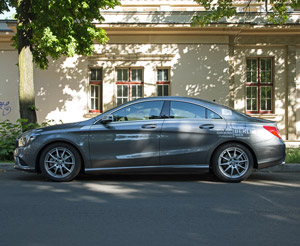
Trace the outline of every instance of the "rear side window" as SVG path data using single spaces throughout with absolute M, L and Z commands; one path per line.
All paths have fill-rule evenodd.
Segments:
M 198 105 L 193 104 L 189 103 L 172 101 L 170 107 L 170 118 L 181 119 L 193 118 L 196 119 L 221 119 L 221 117 L 215 113 L 210 110 Z
M 208 109 L 206 109 L 207 113 L 206 115 L 207 117 L 205 118 L 210 119 L 221 119 L 221 117 L 219 115 Z

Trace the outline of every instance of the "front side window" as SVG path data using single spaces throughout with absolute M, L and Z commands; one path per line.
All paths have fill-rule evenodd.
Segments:
M 166 68 L 160 68 L 158 69 L 157 70 L 157 96 L 169 96 L 170 86 L 170 69 Z
M 126 102 L 137 99 L 143 97 L 143 69 L 141 68 L 117 68 L 116 72 L 117 74 L 117 105 L 120 105 Z
M 160 114 L 162 109 L 163 103 L 163 101 L 154 101 L 152 102 L 147 102 L 137 103 L 123 108 L 113 113 L 114 119 L 114 121 L 127 121 L 146 120 L 156 119 L 160 118 Z
M 89 72 L 90 76 L 89 77 L 89 99 L 90 97 L 89 110 L 91 112 L 99 113 L 101 112 L 102 100 L 102 68 L 91 68 Z
M 221 119 L 221 117 L 212 111 L 204 107 L 197 105 L 189 103 L 182 102 L 178 102 L 174 101 L 175 102 L 171 102 L 170 109 L 170 118 L 181 119 Z
M 246 63 L 246 109 L 247 113 L 272 113 L 273 109 L 273 58 L 247 58 Z

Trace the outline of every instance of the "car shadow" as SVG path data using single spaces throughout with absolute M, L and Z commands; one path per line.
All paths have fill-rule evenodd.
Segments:
M 215 182 L 220 182 L 213 174 L 203 173 L 197 174 L 79 174 L 73 181 L 80 182 L 98 182 L 102 181 L 107 182 L 115 181 L 120 182 L 180 182 L 194 182 L 198 181 Z M 21 172 L 21 173 L 15 176 L 14 175 L 14 179 L 19 181 L 36 182 L 53 182 L 44 175 L 42 174 L 38 174 Z
M 202 173 L 198 174 L 88 174 L 80 175 L 75 179 L 78 181 L 110 181 L 143 182 L 148 182 L 155 181 L 164 182 L 162 181 L 171 182 L 187 182 L 192 181 L 190 182 L 199 181 L 211 181 L 216 182 L 217 180 L 215 176 L 211 174 L 205 173 Z
M 227 183 L 218 180 L 214 174 L 203 172 L 205 173 L 179 174 L 142 174 L 138 173 L 130 174 L 111 173 L 103 174 L 79 174 L 73 181 L 80 182 L 109 182 L 113 181 L 120 182 L 194 182 L 223 183 Z M 282 181 L 294 179 L 295 182 L 298 177 L 291 177 L 287 173 L 253 172 L 250 176 L 246 181 L 252 182 L 267 181 Z M 53 182 L 44 175 L 39 174 L 15 171 L 13 176 L 9 178 L 20 181 L 33 182 Z

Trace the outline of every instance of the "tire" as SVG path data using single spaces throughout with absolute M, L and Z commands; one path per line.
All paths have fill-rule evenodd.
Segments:
M 254 164 L 254 159 L 252 154 L 247 147 L 237 143 L 229 143 L 220 146 L 215 152 L 212 159 L 212 166 L 214 174 L 222 181 L 229 182 L 240 182 L 244 180 L 249 177 L 252 172 Z
M 50 180 L 60 182 L 65 182 L 73 180 L 79 173 L 81 168 L 81 159 L 79 154 L 77 150 L 72 146 L 68 144 L 64 143 L 55 143 L 46 147 L 41 154 L 40 163 L 41 170 Z

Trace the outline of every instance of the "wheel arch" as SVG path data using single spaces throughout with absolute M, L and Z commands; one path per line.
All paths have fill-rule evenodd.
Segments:
M 242 145 L 248 149 L 251 153 L 253 157 L 254 163 L 254 164 L 253 168 L 256 169 L 258 168 L 258 164 L 256 155 L 252 148 L 247 144 L 241 141 L 235 140 L 228 140 L 230 141 L 226 141 L 221 143 L 217 146 L 216 146 L 212 152 L 211 156 L 210 157 L 209 163 L 210 167 L 211 170 L 212 166 L 212 160 L 215 153 L 220 146 L 227 144 L 232 144 L 234 143 Z
M 41 173 L 40 160 L 42 154 L 44 150 L 45 149 L 50 145 L 60 143 L 67 144 L 75 148 L 79 155 L 81 160 L 81 166 L 80 173 L 83 173 L 85 168 L 85 164 L 84 159 L 81 152 L 78 147 L 74 144 L 70 142 L 61 140 L 57 141 L 53 141 L 49 142 L 42 147 L 39 151 L 36 159 L 35 168 L 38 173 Z

